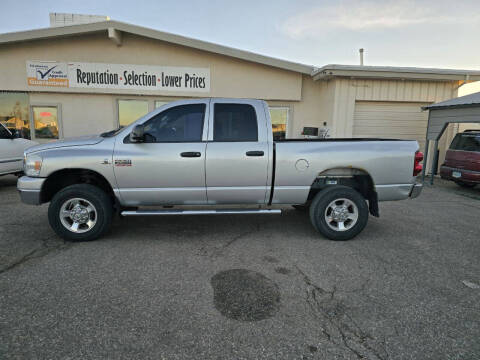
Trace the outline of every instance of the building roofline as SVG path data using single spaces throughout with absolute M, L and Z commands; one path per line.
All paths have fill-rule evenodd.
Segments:
M 259 54 L 213 43 L 170 33 L 143 27 L 122 22 L 110 20 L 101 22 L 64 26 L 46 28 L 24 31 L 0 34 L 0 44 L 5 44 L 19 42 L 73 36 L 101 32 L 107 32 L 111 29 L 171 43 L 223 55 L 270 66 L 299 73 L 311 75 L 315 68 L 312 66 L 280 59 Z
M 448 69 L 409 67 L 372 66 L 354 65 L 349 65 L 329 64 L 313 71 L 311 75 L 316 80 L 327 80 L 334 77 L 368 78 L 373 79 L 386 78 L 391 79 L 414 80 L 432 80 L 443 81 L 447 80 L 454 81 L 458 80 L 471 81 L 476 81 L 480 80 L 480 71 Z
M 112 20 L 99 22 L 46 28 L 0 34 L 0 44 L 6 44 L 20 42 L 81 35 L 104 32 L 113 38 L 116 32 L 123 32 L 158 40 L 239 59 L 299 73 L 311 75 L 314 80 L 328 80 L 335 77 L 341 77 L 375 79 L 429 80 L 434 81 L 480 81 L 480 71 L 448 69 L 408 67 L 372 66 L 328 64 L 320 68 L 309 65 L 293 62 L 209 42 L 126 23 Z

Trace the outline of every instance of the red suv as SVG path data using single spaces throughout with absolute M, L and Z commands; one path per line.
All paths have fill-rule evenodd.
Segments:
M 467 130 L 462 133 L 458 133 L 453 140 L 448 151 L 447 150 L 445 161 L 440 170 L 440 174 L 442 178 L 454 181 L 459 185 L 465 187 L 474 187 L 475 185 L 480 183 L 480 130 Z

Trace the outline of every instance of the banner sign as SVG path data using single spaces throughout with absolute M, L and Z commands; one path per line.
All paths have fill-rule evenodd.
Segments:
M 94 63 L 67 63 L 40 61 L 27 61 L 27 81 L 30 86 L 60 86 L 72 88 L 111 89 L 124 89 L 166 91 L 197 92 L 210 92 L 210 68 L 177 67 L 159 66 Z
M 33 86 L 44 86 L 65 87 L 69 87 L 69 83 L 67 70 L 67 66 L 65 63 L 51 62 L 46 61 L 38 62 L 27 61 L 27 79 L 28 85 Z

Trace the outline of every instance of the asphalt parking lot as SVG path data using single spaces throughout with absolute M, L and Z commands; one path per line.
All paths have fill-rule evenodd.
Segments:
M 54 234 L 47 223 L 47 206 L 31 207 L 20 203 L 13 177 L 1 177 L 0 182 L 0 359 L 338 359 L 479 359 L 480 352 L 480 189 L 466 190 L 440 180 L 417 199 L 380 204 L 380 219 L 371 217 L 365 231 L 351 242 L 334 242 L 322 238 L 314 231 L 306 214 L 288 209 L 281 215 L 265 215 L 127 218 L 116 220 L 109 236 L 90 243 L 65 243 Z

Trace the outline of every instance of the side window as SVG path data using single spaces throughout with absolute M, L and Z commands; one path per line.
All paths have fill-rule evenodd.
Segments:
M 203 127 L 206 104 L 191 104 L 173 107 L 160 113 L 145 123 L 144 129 L 145 135 L 145 142 L 155 143 L 170 142 L 200 142 L 202 139 Z
M 218 103 L 214 105 L 214 128 L 213 137 L 214 141 L 223 142 L 254 142 L 258 141 L 258 131 L 257 120 L 255 110 L 251 105 L 245 104 L 228 104 Z
M 10 139 L 11 137 L 11 136 L 7 129 L 1 124 L 0 125 L 0 139 Z
M 461 134 L 457 134 L 454 138 L 450 146 L 450 149 L 453 150 L 459 150 L 457 149 L 461 136 Z

